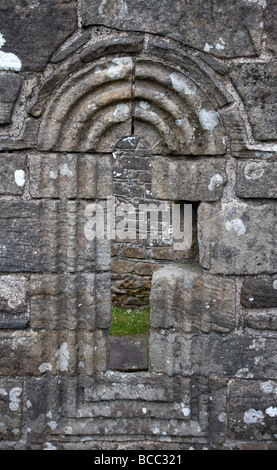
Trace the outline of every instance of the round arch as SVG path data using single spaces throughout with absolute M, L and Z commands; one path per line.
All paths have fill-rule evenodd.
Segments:
M 232 97 L 218 78 L 216 73 L 198 57 L 163 40 L 152 38 L 146 42 L 143 36 L 130 35 L 117 38 L 103 45 L 103 41 L 89 45 L 85 45 L 83 50 L 62 61 L 42 85 L 35 103 L 29 113 L 41 119 L 38 142 L 38 149 L 44 151 L 97 152 L 110 153 L 119 140 L 132 135 L 144 138 L 156 154 L 165 153 L 180 155 L 222 155 L 226 153 L 226 134 L 237 147 L 243 145 L 245 139 L 243 121 Z

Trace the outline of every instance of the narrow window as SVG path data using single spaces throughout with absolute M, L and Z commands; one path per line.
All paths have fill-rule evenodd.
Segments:
M 136 137 L 129 137 L 122 140 L 117 144 L 113 157 L 113 181 L 115 229 L 111 247 L 112 257 L 112 325 L 110 329 L 110 352 L 109 365 L 110 369 L 128 372 L 148 370 L 148 355 L 150 328 L 150 294 L 152 277 L 154 272 L 166 264 L 178 260 L 182 261 L 195 258 L 197 252 L 196 245 L 196 230 L 193 239 L 192 247 L 183 250 L 181 245 L 176 246 L 173 242 L 173 236 L 172 231 L 174 210 L 176 215 L 176 209 L 170 201 L 155 200 L 152 195 L 151 176 L 151 152 L 143 139 Z M 177 204 L 177 218 L 179 225 L 178 230 L 182 231 L 184 212 L 184 204 Z

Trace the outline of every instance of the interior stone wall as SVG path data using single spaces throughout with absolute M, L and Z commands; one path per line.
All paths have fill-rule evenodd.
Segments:
M 276 0 L 223 2 L 219 0 L 207 1 L 163 0 L 159 2 L 124 0 L 0 0 L 0 403 L 0 448 L 12 450 L 164 449 L 275 450 L 277 430 L 277 355 L 276 191 L 277 124 L 276 114 Z M 140 258 L 144 246 L 112 246 L 109 239 L 96 234 L 94 214 L 98 206 L 108 215 L 107 202 L 117 194 L 116 159 L 124 161 L 126 149 L 117 147 L 129 139 L 147 143 L 150 176 L 153 200 L 190 203 L 196 212 L 193 239 L 197 255 L 175 257 L 173 252 L 149 273 L 138 271 L 153 265 L 154 246 L 150 258 Z M 109 329 L 111 322 L 111 283 L 116 256 L 125 252 L 122 276 L 126 276 L 126 263 L 131 263 L 132 274 L 143 273 L 150 289 L 151 324 L 148 371 L 129 374 L 109 370 Z M 127 177 L 120 184 L 123 191 L 132 181 Z

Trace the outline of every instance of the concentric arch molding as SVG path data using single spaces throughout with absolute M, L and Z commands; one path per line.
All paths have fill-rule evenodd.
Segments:
M 91 44 L 89 42 L 68 58 L 66 51 L 54 62 L 60 61 L 56 69 L 43 83 L 36 99 L 29 112 L 33 117 L 41 117 L 38 140 L 38 149 L 42 151 L 98 152 L 111 153 L 119 140 L 132 135 L 144 138 L 154 154 L 167 153 L 183 155 L 222 155 L 226 153 L 226 137 L 232 135 L 233 145 L 242 145 L 244 138 L 244 125 L 230 95 L 210 67 L 199 58 L 180 48 L 160 39 L 151 38 L 144 42 L 144 35 L 129 35 L 106 40 Z

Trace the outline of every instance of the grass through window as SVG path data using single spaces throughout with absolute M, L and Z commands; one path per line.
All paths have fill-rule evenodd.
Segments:
M 112 325 L 108 333 L 112 336 L 127 336 L 144 335 L 148 335 L 150 331 L 150 309 L 138 310 L 125 309 L 114 307 L 112 310 Z

